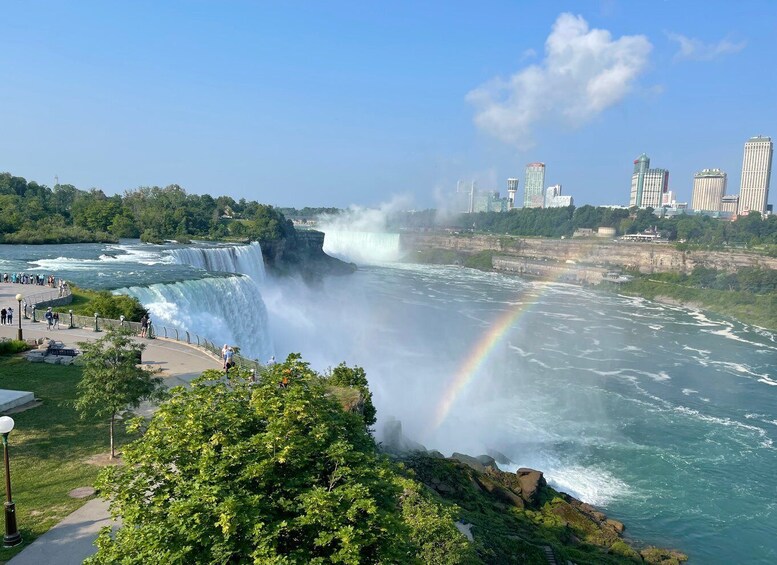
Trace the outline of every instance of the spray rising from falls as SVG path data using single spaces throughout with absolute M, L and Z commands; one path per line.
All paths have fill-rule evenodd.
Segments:
M 170 250 L 170 255 L 177 263 L 188 265 L 208 271 L 245 274 L 260 285 L 265 279 L 265 270 L 261 247 L 258 243 L 251 243 L 250 245 L 217 247 L 194 247 Z
M 217 344 L 226 343 L 238 345 L 245 356 L 262 360 L 272 355 L 273 349 L 269 333 L 267 312 L 257 285 L 251 278 L 242 276 L 184 281 L 171 284 L 156 284 L 146 287 L 132 287 L 116 291 L 136 297 L 149 311 L 156 328 L 163 326 L 191 332 L 207 338 Z
M 324 252 L 344 260 L 351 261 L 361 264 L 371 264 L 397 261 L 401 259 L 400 238 L 399 234 L 389 233 L 354 231 L 325 229 Z

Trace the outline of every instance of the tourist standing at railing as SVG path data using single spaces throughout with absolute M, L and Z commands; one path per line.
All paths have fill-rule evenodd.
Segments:
M 147 336 L 149 319 L 148 320 L 148 316 L 145 314 L 144 314 L 140 322 L 141 326 L 141 330 L 140 337 L 146 338 L 145 337 Z

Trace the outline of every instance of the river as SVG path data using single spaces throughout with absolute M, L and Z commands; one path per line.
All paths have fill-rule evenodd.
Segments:
M 117 245 L 0 246 L 0 271 L 53 272 L 84 287 L 120 289 L 141 299 L 158 323 L 181 326 L 219 342 L 237 343 L 247 355 L 261 359 L 298 352 L 317 369 L 324 370 L 343 361 L 366 368 L 381 422 L 392 416 L 402 421 L 405 434 L 429 448 L 478 454 L 495 448 L 519 465 L 542 469 L 551 484 L 601 508 L 626 524 L 628 536 L 646 543 L 677 548 L 689 554 L 693 563 L 777 563 L 777 448 L 777 335 L 711 314 L 571 286 L 452 267 L 422 266 L 390 262 L 392 240 L 369 241 L 381 260 L 371 262 L 365 252 L 354 275 L 327 279 L 312 288 L 295 279 L 278 280 L 263 273 L 258 246 L 150 246 L 128 241 Z M 348 236 L 337 235 L 338 248 L 328 250 L 349 259 Z

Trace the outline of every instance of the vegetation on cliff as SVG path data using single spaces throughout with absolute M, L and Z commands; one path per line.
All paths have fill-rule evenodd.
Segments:
M 208 371 L 188 389 L 176 388 L 150 421 L 136 420 L 132 429 L 144 431 L 143 437 L 124 448 L 124 465 L 103 470 L 97 485 L 123 524 L 116 532 L 106 528 L 98 538 L 98 552 L 88 563 L 184 562 L 189 563 L 416 563 L 420 564 L 547 563 L 547 552 L 582 563 L 632 563 L 643 558 L 620 538 L 621 526 L 571 498 L 547 488 L 539 472 L 512 474 L 419 454 L 395 462 L 381 454 L 368 429 L 375 417 L 363 369 L 340 365 L 327 375 L 318 375 L 295 354 L 284 362 L 265 369 L 255 384 L 244 374 L 233 374 L 226 383 L 220 372 Z M 469 541 L 455 524 L 459 519 L 471 525 L 474 541 Z M 682 556 L 662 552 L 666 563 L 677 563 Z
M 64 313 L 71 309 L 75 315 L 93 316 L 96 311 L 101 317 L 117 320 L 124 316 L 125 320 L 139 322 L 147 311 L 137 298 L 126 295 L 116 295 L 106 290 L 90 290 L 71 285 L 72 301 L 69 305 L 54 308 L 57 312 Z
M 701 267 L 696 267 L 691 274 L 671 273 L 656 273 L 648 275 L 636 275 L 634 280 L 619 287 L 620 292 L 643 297 L 653 300 L 662 300 L 705 309 L 763 327 L 777 330 L 777 271 L 769 269 L 751 268 L 743 268 L 734 273 L 730 273 Z

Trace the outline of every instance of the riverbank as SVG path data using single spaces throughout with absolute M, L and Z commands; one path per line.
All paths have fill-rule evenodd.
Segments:
M 413 234 L 402 239 L 408 247 L 407 259 L 413 262 L 470 266 L 480 269 L 574 284 L 589 285 L 625 294 L 712 312 L 768 329 L 777 329 L 777 291 L 756 293 L 744 291 L 704 288 L 657 279 L 667 274 L 690 275 L 699 269 L 725 276 L 748 270 L 777 270 L 777 259 L 744 251 L 712 252 L 681 250 L 666 244 L 604 241 L 595 239 L 577 241 L 532 239 L 504 237 L 463 235 L 427 235 Z M 630 273 L 634 277 L 628 282 L 611 283 L 607 281 L 609 273 Z M 420 245 L 430 245 L 439 247 L 415 248 Z

